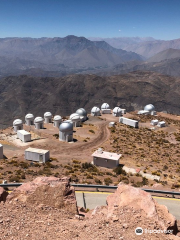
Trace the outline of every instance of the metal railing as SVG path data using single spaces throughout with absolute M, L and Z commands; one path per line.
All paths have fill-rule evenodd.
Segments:
M 99 189 L 115 189 L 113 190 L 117 189 L 117 186 L 98 185 L 79 184 L 71 184 L 71 186 L 74 186 L 76 188 L 89 188 L 96 189 L 96 191 L 99 191 Z M 168 195 L 172 195 L 173 199 L 175 195 L 180 196 L 180 192 L 168 191 L 157 190 L 153 189 L 149 189 L 141 188 L 143 190 L 150 193 L 156 193 Z M 3 184 L 0 184 L 0 187 L 6 188 L 11 187 L 17 187 L 22 185 L 24 183 L 7 183 Z

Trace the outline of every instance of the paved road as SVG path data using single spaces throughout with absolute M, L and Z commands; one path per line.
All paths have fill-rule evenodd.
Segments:
M 106 205 L 106 199 L 109 194 L 111 194 L 112 193 L 96 192 L 88 192 L 76 191 L 76 193 L 77 205 L 80 207 L 84 207 L 84 204 L 86 208 L 93 209 L 98 205 Z M 167 206 L 168 209 L 170 213 L 172 213 L 179 221 L 180 219 L 180 199 L 167 198 L 159 197 L 153 197 L 158 203 L 163 205 Z M 83 197 L 83 193 L 84 195 L 84 200 Z

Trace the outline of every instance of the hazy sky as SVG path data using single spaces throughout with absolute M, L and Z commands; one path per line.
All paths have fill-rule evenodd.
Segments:
M 146 37 L 150 36 L 159 39 L 166 39 L 164 40 L 180 38 L 180 0 L 0 0 L 0 37 L 64 37 L 68 35 L 72 35 L 90 37 L 131 37 L 133 36 Z

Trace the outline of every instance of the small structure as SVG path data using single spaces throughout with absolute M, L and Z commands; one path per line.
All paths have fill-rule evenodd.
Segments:
M 70 142 L 73 141 L 73 124 L 71 120 L 67 120 L 67 121 L 62 122 L 59 127 L 59 140 L 62 141 Z
M 44 125 L 43 127 L 43 121 L 44 121 L 42 117 L 36 117 L 34 120 L 35 128 L 38 129 L 43 129 Z
M 113 116 L 118 117 L 122 116 L 122 109 L 119 107 L 115 107 L 113 110 Z
M 151 121 L 151 125 L 155 126 L 156 125 L 158 124 L 158 120 L 156 119 Z
M 34 115 L 30 113 L 28 113 L 25 117 L 25 121 L 27 126 L 33 125 L 34 117 Z
M 103 103 L 101 107 L 101 113 L 104 114 L 111 114 L 111 110 L 109 104 L 105 103 Z
M 121 107 L 122 114 L 126 114 L 126 109 L 122 109 Z
M 91 110 L 91 116 L 100 116 L 101 114 L 100 113 L 100 109 L 98 107 L 94 106 Z
M 133 120 L 128 118 L 122 117 L 120 117 L 119 120 L 119 122 L 127 125 L 135 128 L 138 128 L 138 123 L 140 123 L 136 120 Z
M 84 108 L 80 108 L 75 112 L 78 114 L 79 114 L 82 121 L 86 121 L 87 119 L 87 113 L 85 109 Z
M 29 147 L 31 148 L 26 149 L 25 152 L 25 158 L 26 160 L 35 161 L 40 163 L 44 163 L 49 160 L 50 156 L 50 154 L 49 150 L 46 150 L 34 148 Z
M 28 132 L 24 130 L 18 130 L 17 133 L 17 137 L 23 142 L 27 142 L 31 141 L 31 134 Z
M 60 128 L 59 127 L 62 121 L 62 119 L 60 115 L 55 115 L 54 118 L 54 127 Z
M 165 121 L 162 121 L 158 123 L 157 126 L 160 127 L 165 127 L 166 125 Z
M 4 145 L 0 144 L 0 159 L 3 159 L 3 146 Z
M 80 127 L 81 119 L 79 114 L 75 113 L 74 113 L 70 115 L 69 120 L 71 120 L 73 122 L 73 126 L 76 127 Z
M 22 130 L 23 128 L 23 123 L 21 119 L 17 119 L 13 121 L 13 127 L 15 132 L 19 131 L 17 130 Z
M 109 127 L 115 127 L 115 122 L 110 122 L 109 125 Z
M 114 168 L 118 166 L 119 164 L 119 160 L 122 155 L 120 154 L 108 152 L 103 151 L 100 147 L 99 149 L 95 151 L 92 155 L 93 159 L 93 163 L 94 165 L 108 168 Z
M 144 110 L 140 110 L 139 112 L 138 110 L 138 115 L 149 115 L 149 111 Z
M 151 111 L 151 115 L 155 116 L 156 114 L 157 116 L 157 112 L 155 111 Z
M 44 119 L 45 123 L 51 123 L 52 121 L 52 116 L 51 112 L 48 112 L 44 113 Z

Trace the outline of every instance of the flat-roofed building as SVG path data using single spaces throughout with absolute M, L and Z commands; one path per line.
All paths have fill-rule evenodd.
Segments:
M 136 120 L 131 119 L 123 117 L 120 117 L 119 120 L 119 122 L 132 127 L 137 128 L 138 128 L 139 124 L 140 123 Z
M 25 159 L 28 160 L 37 162 L 44 163 L 49 160 L 50 156 L 50 154 L 49 150 L 46 150 L 34 148 L 29 147 L 31 148 L 26 149 L 25 152 Z
M 160 127 L 165 127 L 166 125 L 165 121 L 160 121 L 162 122 L 158 122 L 157 126 Z
M 93 163 L 94 165 L 108 168 L 114 168 L 118 166 L 119 164 L 120 157 L 123 155 L 115 153 L 114 153 L 103 151 L 100 147 L 99 149 L 95 151 L 92 155 L 93 159 Z
M 156 119 L 155 120 L 151 120 L 151 125 L 153 125 L 153 126 L 157 125 L 159 121 Z
M 28 132 L 24 130 L 18 130 L 17 133 L 17 137 L 23 142 L 27 142 L 31 141 L 31 133 Z

